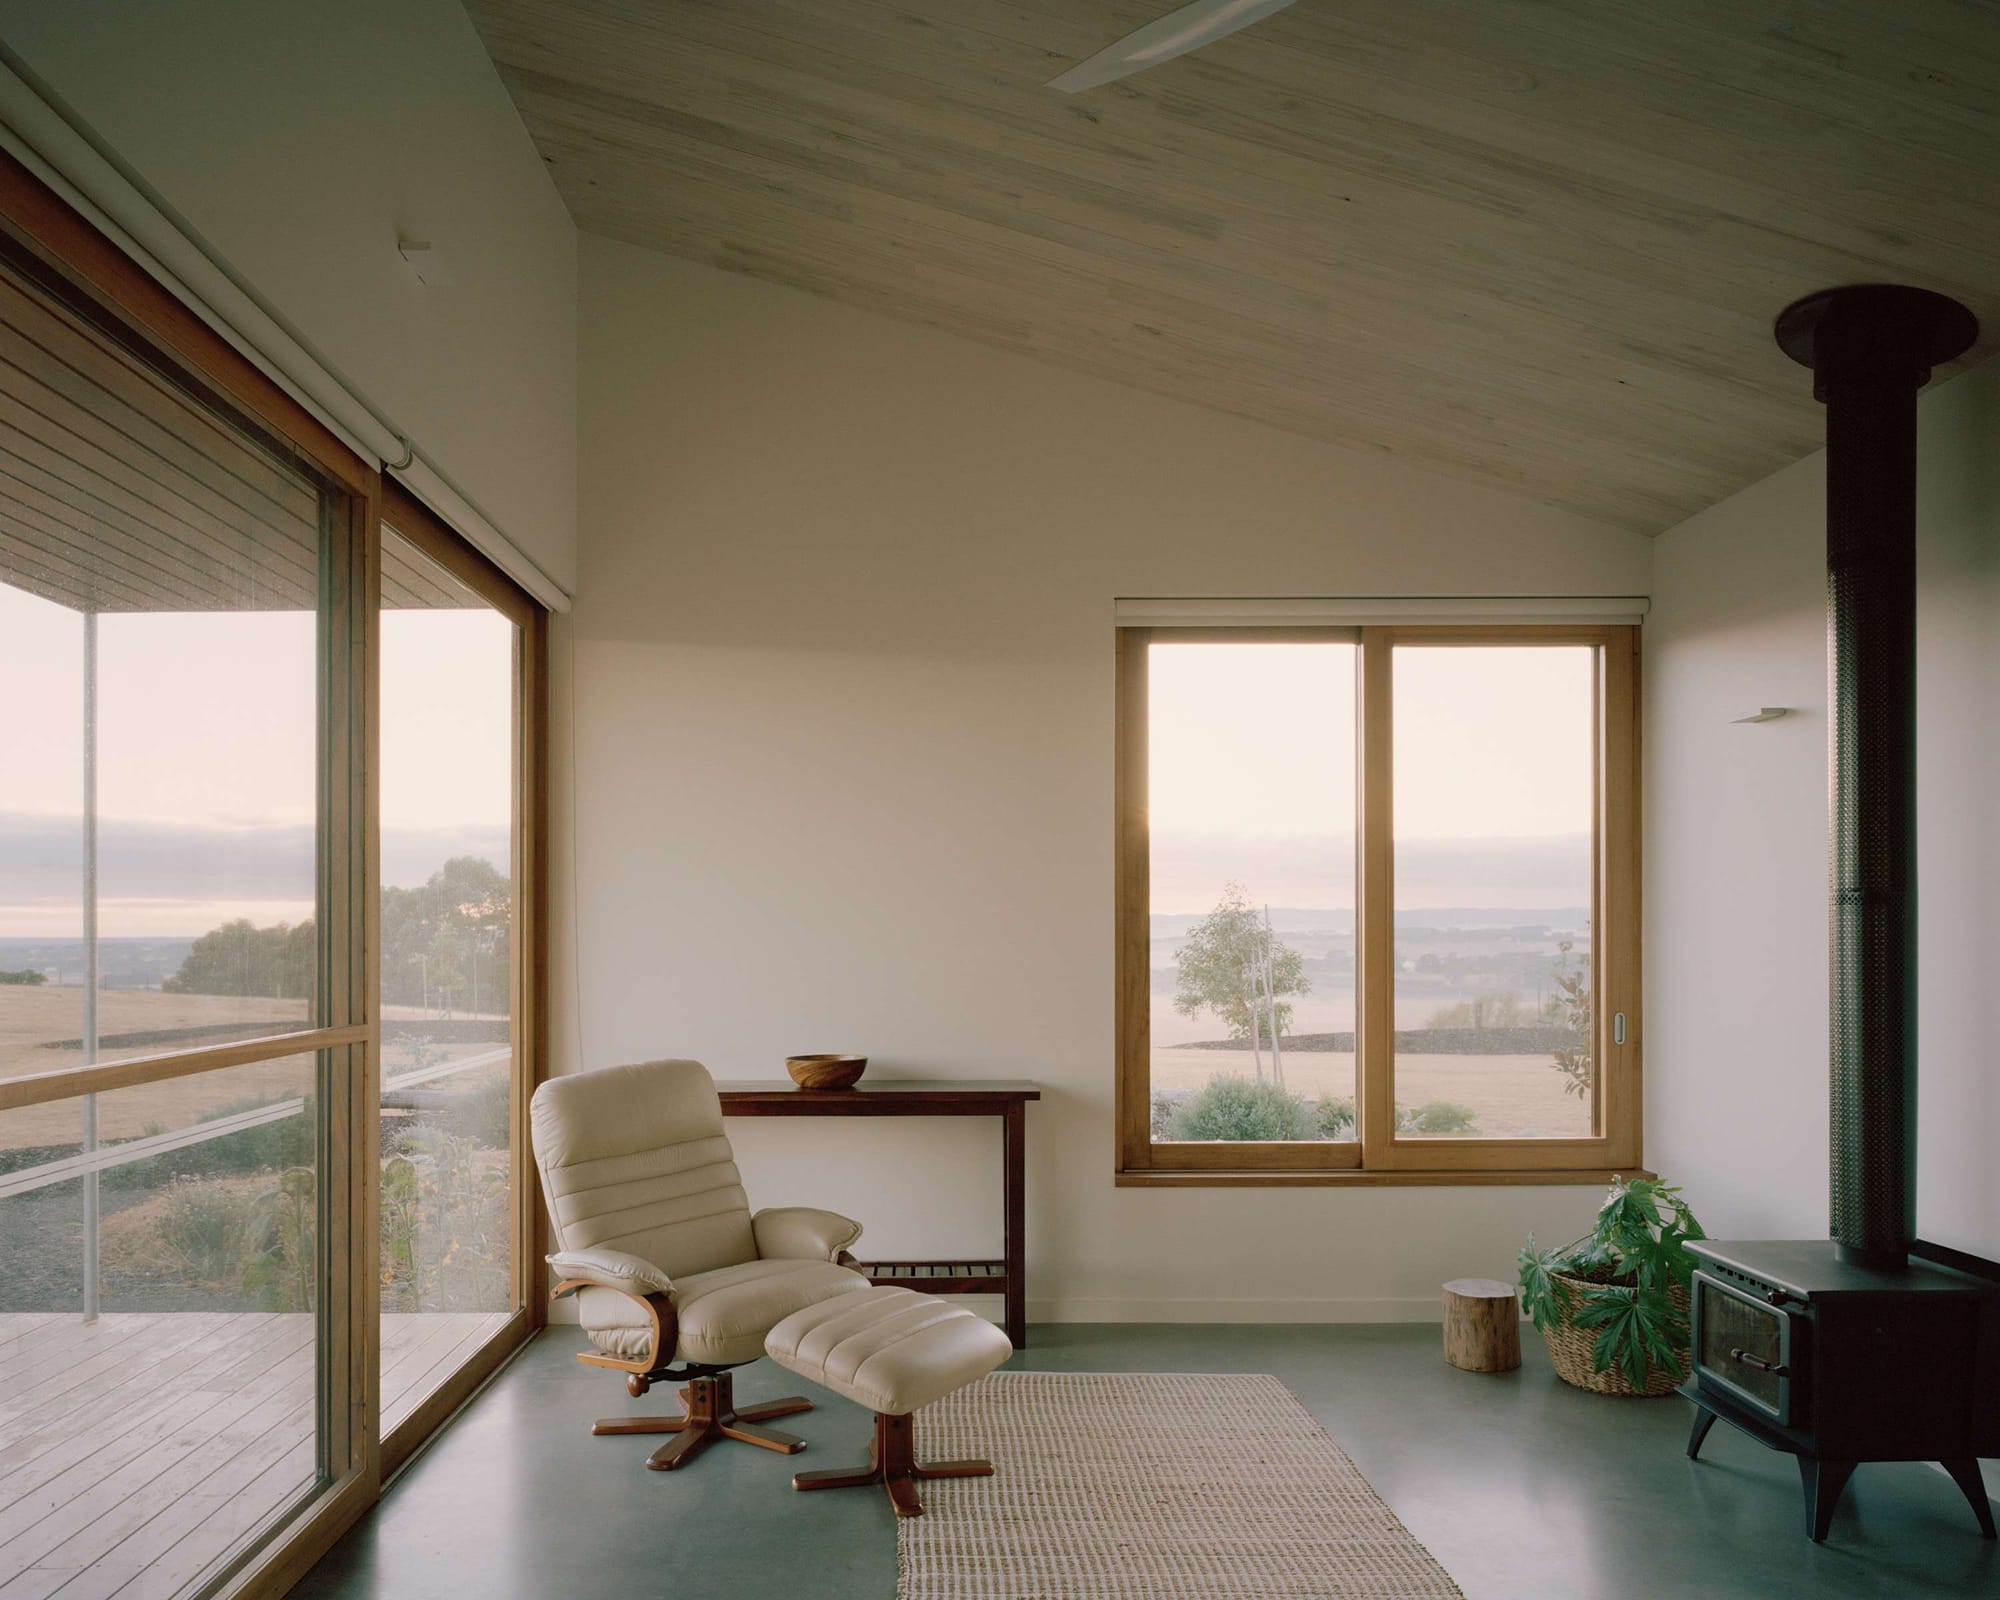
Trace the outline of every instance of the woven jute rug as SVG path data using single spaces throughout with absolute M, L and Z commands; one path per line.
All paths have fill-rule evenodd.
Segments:
M 987 1456 L 998 1469 L 992 1478 L 923 1482 L 924 1516 L 899 1522 L 899 1600 L 1375 1600 L 1458 1600 L 1461 1592 L 1288 1390 L 1271 1375 L 996 1373 L 917 1413 L 915 1433 L 919 1461 Z

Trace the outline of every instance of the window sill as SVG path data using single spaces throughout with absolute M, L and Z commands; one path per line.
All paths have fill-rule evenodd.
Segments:
M 1374 1170 L 1351 1169 L 1205 1171 L 1201 1170 L 1131 1169 L 1115 1171 L 1116 1187 L 1332 1187 L 1497 1185 L 1516 1186 L 1608 1185 L 1613 1179 L 1651 1178 L 1657 1175 L 1644 1168 L 1613 1168 L 1540 1170 L 1524 1169 Z

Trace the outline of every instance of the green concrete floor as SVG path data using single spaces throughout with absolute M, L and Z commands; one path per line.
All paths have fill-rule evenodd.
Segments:
M 2000 1547 L 1981 1539 L 1959 1490 L 1937 1469 L 1908 1463 L 1861 1468 L 1822 1547 L 1804 1539 L 1796 1465 L 1722 1426 L 1712 1432 L 1700 1464 L 1683 1457 L 1689 1410 L 1682 1400 L 1622 1401 L 1583 1394 L 1556 1381 L 1532 1336 L 1524 1369 L 1508 1375 L 1466 1375 L 1443 1365 L 1436 1326 L 1048 1325 L 1011 1364 L 1020 1369 L 1272 1373 L 1285 1381 L 1473 1600 L 1727 1600 L 1731 1597 L 2000 1596 Z M 787 1486 L 793 1469 L 860 1460 L 867 1416 L 852 1404 L 815 1393 L 820 1409 L 780 1424 L 810 1441 L 796 1459 L 724 1443 L 676 1475 L 643 1471 L 649 1440 L 589 1436 L 592 1416 L 673 1409 L 671 1394 L 629 1403 L 613 1377 L 574 1364 L 581 1336 L 567 1327 L 544 1333 L 389 1487 L 380 1504 L 293 1592 L 303 1600 L 427 1600 L 476 1594 L 487 1600 L 673 1595 L 676 1600 L 893 1600 L 896 1572 L 893 1516 L 879 1491 L 797 1495 Z M 738 1372 L 743 1402 L 800 1391 L 799 1381 L 767 1362 Z

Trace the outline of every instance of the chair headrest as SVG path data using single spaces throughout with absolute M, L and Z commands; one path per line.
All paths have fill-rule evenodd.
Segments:
M 665 1060 L 606 1068 L 553 1078 L 537 1088 L 530 1106 L 531 1134 L 538 1162 L 546 1168 L 557 1168 L 721 1136 L 724 1129 L 719 1099 L 712 1077 L 701 1063 L 690 1060 Z

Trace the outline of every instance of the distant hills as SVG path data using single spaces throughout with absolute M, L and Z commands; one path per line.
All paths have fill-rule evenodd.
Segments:
M 1516 838 L 1398 838 L 1395 853 L 1396 902 L 1404 910 L 1448 910 L 1466 927 L 1475 912 L 1450 908 L 1483 908 L 1476 914 L 1545 922 L 1590 903 L 1592 884 L 1590 840 L 1583 835 Z M 1250 837 L 1159 833 L 1150 840 L 1152 903 L 1172 914 L 1202 914 L 1216 903 L 1225 883 L 1239 883 L 1251 905 L 1294 908 L 1351 907 L 1355 890 L 1352 836 L 1323 835 Z
M 1430 929 L 1512 933 L 1525 937 L 1551 932 L 1580 930 L 1588 923 L 1589 911 L 1585 906 L 1551 907 L 1444 907 L 1397 911 L 1394 926 L 1400 931 Z M 1301 908 L 1274 906 L 1270 907 L 1271 926 L 1281 936 L 1338 934 L 1352 931 L 1355 914 L 1353 907 Z M 1206 915 L 1193 913 L 1161 913 L 1150 917 L 1151 936 L 1157 940 L 1185 937 Z
M 179 970 L 193 944 L 193 937 L 116 937 L 99 939 L 100 982 L 104 987 L 119 989 L 155 988 Z M 73 986 L 81 983 L 84 961 L 83 940 L 72 938 L 0 937 L 0 971 L 34 970 L 45 973 L 51 981 Z
M 315 830 L 308 826 L 193 827 L 107 817 L 100 819 L 98 840 L 99 894 L 107 910 L 124 901 L 146 907 L 144 926 L 163 932 L 126 943 L 177 943 L 183 957 L 190 941 L 232 916 L 245 915 L 262 927 L 311 915 L 315 880 Z M 82 888 L 82 819 L 0 811 L 0 946 L 13 939 L 60 946 L 64 940 L 35 939 L 28 929 L 75 925 Z M 449 829 L 383 828 L 381 838 L 382 881 L 391 886 L 420 886 L 447 858 L 474 855 L 505 871 L 510 867 L 509 832 L 504 825 Z M 4 961 L 0 967 L 16 968 L 26 962 Z

